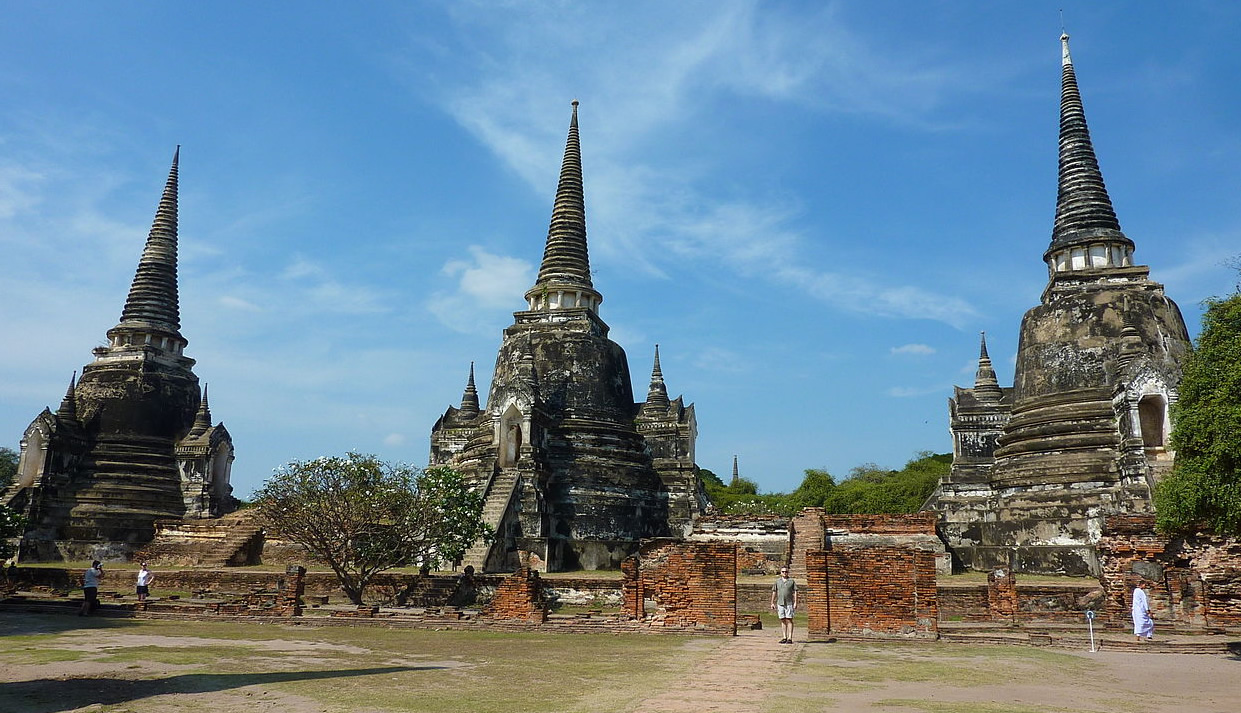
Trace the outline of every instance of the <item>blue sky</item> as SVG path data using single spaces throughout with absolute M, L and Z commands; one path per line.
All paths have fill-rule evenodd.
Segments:
M 627 352 L 637 394 L 645 394 L 656 342 L 670 392 L 698 404 L 698 464 L 726 476 L 733 456 L 765 492 L 796 488 L 805 468 L 826 468 L 839 477 L 866 461 L 897 468 L 920 450 L 949 451 L 946 402 L 954 384 L 972 385 L 980 330 L 985 330 L 1001 383 L 1010 384 L 1020 318 L 1040 298 L 1055 201 L 1062 6 L 1094 144 L 1122 227 L 1197 334 L 1201 299 L 1230 292 L 1238 278 L 1225 262 L 1241 252 L 1241 4 L 1126 2 L 702 2 L 34 3 L 0 0 L 0 251 L 4 275 L 0 317 L 0 444 L 16 448 L 25 427 L 44 406 L 56 407 L 69 379 L 118 319 L 176 144 L 181 144 L 181 326 L 214 410 L 235 439 L 234 485 L 244 497 L 281 463 L 354 449 L 421 465 L 427 460 L 429 428 L 446 406 L 459 402 L 471 360 L 485 394 L 500 339 L 541 260 L 572 99 L 579 99 L 591 264 L 613 337 Z

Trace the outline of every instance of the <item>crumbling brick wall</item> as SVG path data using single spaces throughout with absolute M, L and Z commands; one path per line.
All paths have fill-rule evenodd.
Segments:
M 988 572 L 987 595 L 987 605 L 989 617 L 992 621 L 1004 621 L 1011 622 L 1015 619 L 1018 607 L 1018 598 L 1015 574 L 1010 570 L 1004 569 L 995 569 Z
M 789 522 L 789 549 L 786 558 L 790 568 L 790 575 L 796 579 L 807 579 L 806 551 L 820 551 L 825 545 L 825 536 L 824 521 L 825 512 L 823 508 L 805 508 Z
M 515 620 L 533 623 L 541 623 L 547 621 L 547 610 L 542 591 L 542 583 L 538 571 L 525 567 L 520 567 L 511 575 L 503 580 L 496 588 L 494 596 L 483 610 L 483 614 L 486 618 L 505 620 Z
M 727 542 L 683 542 L 655 539 L 644 544 L 637 555 L 622 562 L 624 580 L 622 584 L 624 613 L 630 618 L 648 622 L 652 626 L 690 628 L 731 635 L 736 633 L 736 588 L 737 544 Z
M 909 514 L 825 514 L 822 521 L 827 530 L 855 532 L 877 535 L 883 534 L 892 535 L 936 535 L 937 514 L 932 512 Z
M 1154 583 L 1149 594 L 1154 617 L 1193 627 L 1241 626 L 1241 540 L 1198 534 L 1169 538 L 1155 532 L 1153 515 L 1109 516 L 1105 521 L 1103 536 L 1097 546 L 1109 613 L 1113 619 L 1122 620 L 1127 617 L 1134 585 L 1140 578 Z
M 837 548 L 807 553 L 807 599 L 810 637 L 819 638 L 834 634 L 892 637 L 938 637 L 935 553 L 920 549 L 904 547 L 869 546 L 856 548 Z
M 691 541 L 712 541 L 733 542 L 738 544 L 738 574 L 775 574 L 787 561 L 790 527 L 788 517 L 769 515 L 731 515 L 715 514 L 704 516 L 695 521 L 692 532 L 687 539 Z

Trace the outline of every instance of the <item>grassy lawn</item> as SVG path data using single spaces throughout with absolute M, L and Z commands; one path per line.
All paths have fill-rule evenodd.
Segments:
M 67 616 L 0 614 L 0 711 L 7 713 L 41 713 L 89 707 L 90 711 L 177 710 L 245 711 L 253 696 L 282 697 L 282 711 L 442 711 L 446 712 L 587 711 L 622 709 L 687 674 L 703 653 L 725 640 L 641 635 L 566 635 L 390 629 L 374 627 L 322 627 L 224 622 L 88 619 Z

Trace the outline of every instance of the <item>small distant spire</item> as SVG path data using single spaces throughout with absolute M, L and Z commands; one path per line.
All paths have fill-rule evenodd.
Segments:
M 143 330 L 151 330 L 179 337 L 179 312 L 177 268 L 178 230 L 178 178 L 179 144 L 175 151 L 168 177 L 118 325 L 113 329 L 137 328 Z
M 196 414 L 195 420 L 187 437 L 197 437 L 202 435 L 208 431 L 212 425 L 212 418 L 209 405 L 208 396 L 208 389 L 206 384 L 204 384 L 202 398 Z
M 471 360 L 468 380 L 462 398 L 460 410 L 466 414 L 473 415 L 480 412 L 480 406 L 479 399 L 475 384 L 474 366 L 474 362 Z
M 1122 311 L 1123 327 L 1120 334 L 1121 344 L 1119 359 L 1122 365 L 1126 365 L 1147 350 L 1141 334 L 1136 325 L 1135 315 L 1131 308 L 1129 297 L 1127 295 L 1122 302 Z
M 1069 247 L 1094 243 L 1120 243 L 1132 249 L 1133 243 L 1121 230 L 1101 173 L 1091 139 L 1069 49 L 1069 35 L 1061 35 L 1062 51 L 1062 91 L 1060 117 L 1058 193 L 1052 240 L 1044 256 L 1046 262 L 1054 253 Z
M 64 422 L 76 422 L 78 418 L 76 406 L 76 369 L 72 375 L 69 385 L 56 414 L 59 419 Z
M 740 485 L 740 480 L 738 464 L 738 457 L 734 453 L 732 468 L 732 475 L 730 483 L 730 487 L 736 487 Z
M 999 402 L 1003 396 L 1003 392 L 1000 386 L 988 354 L 984 332 L 979 333 L 981 345 L 975 384 L 973 391 L 975 397 L 981 401 L 990 402 Z

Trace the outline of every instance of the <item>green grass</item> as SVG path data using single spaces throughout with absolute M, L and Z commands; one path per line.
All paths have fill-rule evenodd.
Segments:
M 363 700 L 368 711 L 434 710 L 449 713 L 502 713 L 526 711 L 584 711 L 621 709 L 684 676 L 712 647 L 686 647 L 691 639 L 671 636 L 434 631 L 369 627 L 322 627 L 273 623 L 132 620 L 120 628 L 103 619 L 75 620 L 81 629 L 4 637 L 20 647 L 0 654 L 0 681 L 6 681 L 5 664 L 31 664 L 75 660 L 113 666 L 107 680 L 144 691 L 142 695 L 223 693 L 254 684 L 268 690 L 308 697 L 331 713 L 354 711 Z M 56 702 L 66 710 L 94 703 L 98 678 L 85 678 L 78 685 L 70 677 Z M 22 712 L 22 690 L 8 691 L 0 684 L 0 711 Z M 33 616 L 16 623 L 0 615 L 0 634 L 47 617 Z

